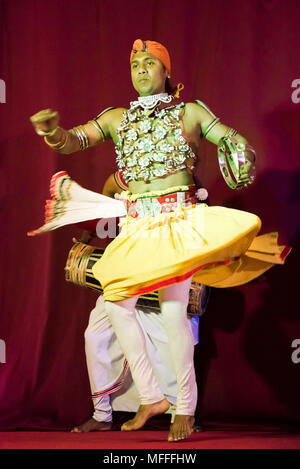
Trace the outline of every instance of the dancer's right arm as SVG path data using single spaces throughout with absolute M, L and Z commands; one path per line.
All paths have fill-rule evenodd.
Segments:
M 122 115 L 124 111 L 122 108 L 113 109 L 111 108 L 105 112 L 105 111 L 95 118 L 83 125 L 78 126 L 68 130 L 58 126 L 59 120 L 59 113 L 50 109 L 43 110 L 29 117 L 36 131 L 39 135 L 43 136 L 45 141 L 53 150 L 62 154 L 70 154 L 99 144 L 113 137 L 114 131 L 120 124 Z

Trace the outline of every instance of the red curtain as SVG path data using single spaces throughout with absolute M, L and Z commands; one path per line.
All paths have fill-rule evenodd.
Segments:
M 287 243 L 294 247 L 284 266 L 276 266 L 259 280 L 242 287 L 213 291 L 208 309 L 200 323 L 200 343 L 195 350 L 199 389 L 198 413 L 203 421 L 274 422 L 285 424 L 295 423 L 300 418 L 300 363 L 292 359 L 292 342 L 300 337 L 298 290 L 299 286 L 299 233 L 300 183 L 299 160 L 300 135 L 299 128 L 300 106 L 296 79 L 300 80 L 299 59 L 300 39 L 299 35 L 300 3 L 296 0 L 201 1 L 157 0 L 139 1 L 80 0 L 43 2 L 35 0 L 0 0 L 0 78 L 6 85 L 0 104 L 1 291 L 0 332 L 2 359 L 0 365 L 0 429 L 27 428 L 63 429 L 79 423 L 90 415 L 91 405 L 89 386 L 85 362 L 83 334 L 96 299 L 96 293 L 64 282 L 64 264 L 74 236 L 80 234 L 78 229 L 69 227 L 34 238 L 28 238 L 25 232 L 42 224 L 44 207 L 50 176 L 63 168 L 84 187 L 100 191 L 106 178 L 117 169 L 112 142 L 69 156 L 57 155 L 33 132 L 28 116 L 47 107 L 60 111 L 62 127 L 68 128 L 86 122 L 108 106 L 126 106 L 136 95 L 130 81 L 129 56 L 132 43 L 137 38 L 157 40 L 168 46 L 172 60 L 172 80 L 186 85 L 180 97 L 185 101 L 199 99 L 205 102 L 224 123 L 237 129 L 255 147 L 257 154 L 257 180 L 249 189 L 235 192 L 226 186 L 218 168 L 215 146 L 207 142 L 201 144 L 197 177 L 208 190 L 211 204 L 228 206 L 256 213 L 263 219 L 262 232 L 279 231 L 281 244 Z

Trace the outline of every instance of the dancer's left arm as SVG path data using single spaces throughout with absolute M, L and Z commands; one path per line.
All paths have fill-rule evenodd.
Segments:
M 199 104 L 193 103 L 188 103 L 188 114 L 194 125 L 198 127 L 201 138 L 205 138 L 209 141 L 217 145 L 222 137 L 227 135 L 232 136 L 239 142 L 246 144 L 248 143 L 247 139 L 232 128 L 223 123 L 204 105 L 205 107 Z

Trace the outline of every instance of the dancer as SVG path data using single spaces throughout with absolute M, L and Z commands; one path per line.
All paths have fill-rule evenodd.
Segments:
M 108 109 L 84 126 L 78 126 L 69 131 L 58 126 L 59 117 L 57 112 L 43 111 L 31 118 L 38 133 L 44 135 L 46 143 L 60 153 L 69 154 L 98 144 L 111 138 L 116 146 L 117 162 L 130 189 L 121 193 L 119 200 L 109 201 L 105 197 L 84 190 L 63 172 L 54 176 L 51 186 L 52 201 L 47 204 L 47 224 L 29 234 L 33 235 L 73 222 L 78 213 L 77 221 L 106 216 L 127 215 L 120 223 L 121 232 L 107 247 L 103 256 L 94 266 L 93 273 L 103 288 L 106 311 L 124 354 L 128 360 L 133 378 L 138 391 L 141 404 L 135 417 L 122 426 L 123 431 L 139 430 L 150 417 L 165 412 L 169 405 L 154 375 L 147 352 L 144 337 L 135 314 L 135 307 L 138 297 L 143 293 L 158 290 L 162 317 L 167 334 L 178 386 L 176 417 L 170 428 L 168 441 L 176 441 L 187 438 L 192 432 L 197 395 L 193 358 L 193 341 L 186 314 L 186 310 L 192 277 L 196 272 L 201 283 L 214 286 L 232 286 L 244 283 L 259 275 L 277 262 L 282 263 L 289 250 L 277 245 L 272 235 L 262 239 L 256 236 L 261 226 L 261 220 L 253 214 L 223 207 L 210 207 L 198 202 L 192 175 L 202 137 L 219 146 L 220 164 L 226 183 L 233 184 L 229 165 L 238 166 L 238 175 L 232 187 L 240 188 L 253 181 L 253 150 L 245 138 L 223 123 L 200 101 L 185 104 L 175 100 L 181 87 L 178 85 L 173 97 L 169 92 L 171 69 L 170 57 L 165 47 L 156 42 L 136 40 L 130 56 L 132 84 L 139 94 L 138 100 L 130 103 L 130 108 Z M 82 206 L 78 201 L 81 195 L 85 198 Z M 226 159 L 228 148 L 232 155 Z M 265 256 L 267 243 L 269 256 Z

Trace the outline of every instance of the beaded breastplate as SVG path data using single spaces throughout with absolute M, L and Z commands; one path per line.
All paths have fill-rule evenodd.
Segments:
M 197 158 L 183 136 L 180 121 L 180 116 L 184 109 L 184 103 L 169 106 L 161 109 L 157 106 L 150 116 L 147 107 L 140 106 L 139 101 L 131 102 L 130 110 L 124 112 L 121 125 L 117 130 L 118 141 L 115 147 L 117 156 L 116 160 L 119 168 L 126 182 L 137 180 L 142 180 L 147 181 L 153 178 L 160 177 L 188 167 L 193 170 L 194 164 L 188 164 L 188 160 L 192 158 L 192 163 Z

